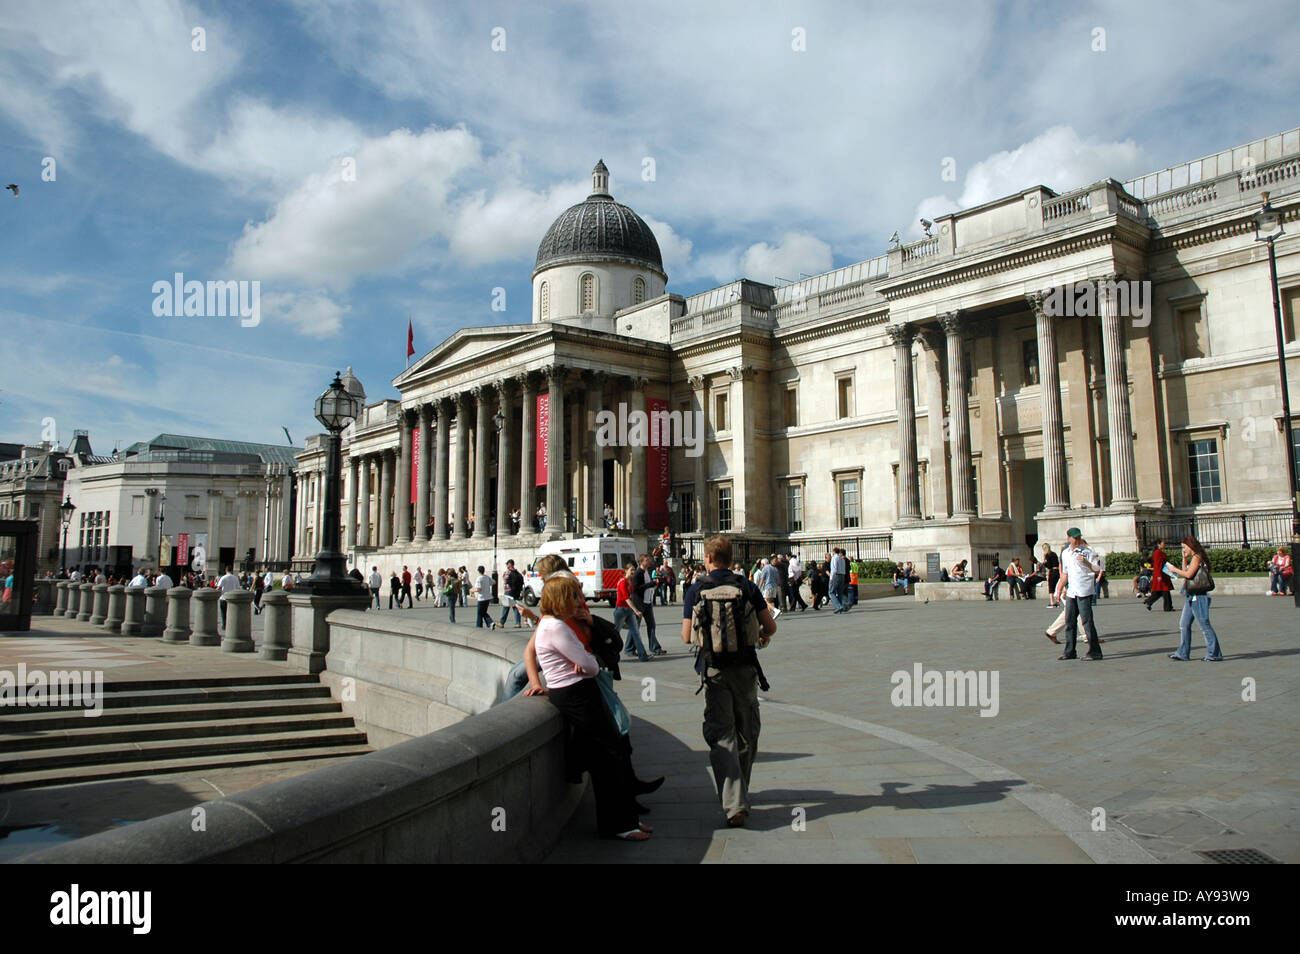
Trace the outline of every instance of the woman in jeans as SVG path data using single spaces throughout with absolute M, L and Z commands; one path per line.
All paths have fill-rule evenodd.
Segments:
M 1203 547 L 1195 537 L 1190 535 L 1182 538 L 1183 569 L 1167 564 L 1169 570 L 1188 581 L 1182 589 L 1186 598 L 1181 617 L 1181 640 L 1177 652 L 1170 654 L 1169 658 L 1184 661 L 1190 659 L 1191 643 L 1191 621 L 1194 616 L 1206 640 L 1206 655 L 1202 661 L 1221 661 L 1223 657 L 1216 633 L 1209 619 L 1211 599 L 1207 592 L 1189 592 L 1199 581 L 1194 578 L 1204 568 L 1205 574 L 1201 580 L 1208 580 L 1210 569 L 1208 557 Z
M 596 801 L 598 831 L 601 835 L 632 841 L 645 841 L 652 829 L 639 823 L 635 796 L 616 728 L 606 708 L 594 677 L 600 672 L 597 659 L 584 646 L 570 621 L 585 607 L 581 584 L 569 574 L 554 574 L 544 583 L 540 603 L 542 615 L 534 639 L 537 661 L 545 677 L 548 699 L 560 712 L 573 734 L 569 757 L 576 759 L 570 770 L 589 770 Z

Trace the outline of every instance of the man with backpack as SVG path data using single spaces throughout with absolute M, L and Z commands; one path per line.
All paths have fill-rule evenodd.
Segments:
M 704 558 L 707 572 L 684 595 L 683 643 L 697 645 L 696 665 L 705 693 L 704 737 L 710 748 L 710 762 L 728 826 L 743 827 L 750 811 L 749 786 L 761 726 L 757 693 L 759 687 L 769 689 L 757 657 L 757 649 L 767 646 L 777 626 L 758 586 L 728 569 L 732 562 L 731 541 L 723 535 L 706 540 Z

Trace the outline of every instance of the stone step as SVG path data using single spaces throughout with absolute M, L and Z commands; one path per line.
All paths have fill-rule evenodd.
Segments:
M 211 755 L 257 751 L 270 753 L 276 750 L 328 746 L 365 744 L 367 740 L 365 733 L 350 727 L 330 728 L 276 735 L 272 726 L 269 732 L 193 739 L 167 739 L 79 746 L 55 750 L 45 749 L 6 756 L 0 764 L 0 789 L 13 787 L 10 775 L 48 769 L 102 767 L 107 763 L 127 765 L 132 763 L 200 757 Z M 93 774 L 91 770 L 74 774 L 83 780 Z M 137 769 L 126 774 L 141 774 Z
M 47 732 L 97 727 L 188 722 L 209 719 L 238 719 L 262 716 L 285 716 L 312 713 L 341 712 L 342 706 L 331 698 L 323 696 L 316 698 L 279 700 L 275 699 L 229 702 L 200 709 L 191 704 L 138 706 L 116 709 L 106 709 L 97 717 L 87 717 L 81 709 L 63 710 L 19 709 L 0 720 L 0 731 L 7 733 Z
M 217 754 L 203 753 L 188 757 L 140 761 L 128 765 L 109 764 L 90 767 L 52 768 L 0 776 L 0 792 L 88 782 L 117 780 L 129 778 L 274 764 L 297 761 L 350 758 L 373 751 L 370 746 L 363 744 L 312 746 L 304 748 Z
M 131 708 L 145 706 L 178 705 L 210 705 L 240 701 L 330 698 L 329 688 L 316 682 L 312 681 L 288 681 L 260 682 L 256 684 L 227 686 L 221 685 L 151 689 L 119 688 L 109 692 L 110 683 L 105 683 L 102 704 L 105 709 Z M 0 707 L 0 725 L 18 712 L 33 712 L 32 708 Z M 84 711 L 83 706 L 52 705 L 40 707 L 43 712 Z
M 339 712 L 310 713 L 245 716 L 237 720 L 211 718 L 202 713 L 194 713 L 190 721 L 104 726 L 94 719 L 82 719 L 82 725 L 73 728 L 35 731 L 0 732 L 0 773 L 21 766 L 27 756 L 57 758 L 82 749 L 113 745 L 128 745 L 147 741 L 190 739 L 214 739 L 275 733 L 293 733 L 342 728 L 355 728 L 352 718 Z

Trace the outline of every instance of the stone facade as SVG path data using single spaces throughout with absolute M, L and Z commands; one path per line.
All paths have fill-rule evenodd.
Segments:
M 1291 231 L 1300 215 L 1300 129 L 1122 183 L 1111 178 L 1060 194 L 1042 185 L 937 219 L 932 235 L 869 260 L 778 288 L 744 279 L 686 298 L 649 286 L 655 297 L 606 312 L 602 293 L 593 309 L 569 317 L 553 303 L 543 317 L 537 280 L 554 268 L 603 271 L 598 280 L 625 284 L 639 267 L 652 271 L 659 252 L 600 239 L 587 266 L 570 254 L 555 265 L 539 252 L 532 324 L 462 329 L 393 380 L 401 399 L 370 406 L 345 437 L 343 539 L 350 556 L 367 563 L 440 565 L 485 562 L 493 553 L 491 514 L 496 513 L 500 552 L 532 557 L 531 514 L 543 499 L 551 516 L 547 534 L 597 532 L 605 503 L 646 543 L 669 521 L 657 483 L 664 478 L 681 504 L 677 530 L 688 541 L 721 529 L 771 548 L 806 545 L 814 558 L 837 539 L 853 553 L 919 562 L 936 552 L 945 566 L 965 557 L 980 571 L 998 554 L 1004 561 L 1040 539 L 1059 545 L 1073 523 L 1104 551 L 1131 550 L 1194 519 L 1203 536 L 1246 516 L 1252 546 L 1289 538 L 1287 474 L 1266 244 L 1256 241 L 1252 218 L 1267 190 Z M 664 476 L 645 446 L 598 446 L 597 414 L 621 408 L 629 412 L 658 407 L 703 418 L 706 438 L 701 456 L 673 447 Z M 1297 240 L 1288 234 L 1276 242 L 1286 348 L 1295 396 L 1300 268 Z M 323 446 L 310 442 L 298 461 L 308 479 L 324 471 Z M 538 436 L 538 394 L 550 401 L 549 444 Z M 508 515 L 523 511 L 523 538 L 515 540 Z M 534 480 L 537 456 L 562 462 Z M 311 556 L 311 541 L 299 534 L 297 556 Z M 590 203 L 601 199 L 600 165 Z

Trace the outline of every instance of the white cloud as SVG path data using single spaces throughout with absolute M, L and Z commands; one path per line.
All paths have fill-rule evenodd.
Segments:
M 689 272 L 688 266 L 693 248 L 693 242 L 677 233 L 670 224 L 648 215 L 641 214 L 642 219 L 649 225 L 654 234 L 659 245 L 665 270 L 668 274 L 671 282 L 675 269 L 684 272 Z
M 320 290 L 298 292 L 274 292 L 261 298 L 263 320 L 286 323 L 302 335 L 313 338 L 327 338 L 336 336 L 342 329 L 343 316 L 352 309 L 334 300 L 326 293 Z
M 922 234 L 919 218 L 933 219 L 938 215 L 979 205 L 1041 184 L 1062 193 L 1108 177 L 1123 178 L 1144 169 L 1142 151 L 1133 140 L 1113 141 L 1084 139 L 1070 126 L 1053 126 L 1017 148 L 998 152 L 974 164 L 965 175 L 961 196 L 955 200 L 945 195 L 929 196 L 918 203 L 908 234 L 914 238 Z
M 464 128 L 442 130 L 431 128 L 417 134 L 401 128 L 379 138 L 365 141 L 356 151 L 355 181 L 345 181 L 340 167 L 312 175 L 276 205 L 267 222 L 247 225 L 231 251 L 229 266 L 237 277 L 262 280 L 265 284 L 280 281 L 294 285 L 342 290 L 362 275 L 403 270 L 412 252 L 431 239 L 451 233 L 454 213 L 448 203 L 454 177 L 479 161 L 479 145 Z
M 787 232 L 776 245 L 761 242 L 753 244 L 740 255 L 737 275 L 761 282 L 774 283 L 777 277 L 798 280 L 800 273 L 815 274 L 829 270 L 833 264 L 832 248 L 825 242 L 809 234 L 800 232 Z
M 541 192 L 517 185 L 499 186 L 491 197 L 482 189 L 461 200 L 449 234 L 450 250 L 457 259 L 469 265 L 478 265 L 520 259 L 535 251 L 548 226 L 568 207 L 581 201 L 591 190 L 588 182 L 563 182 Z

